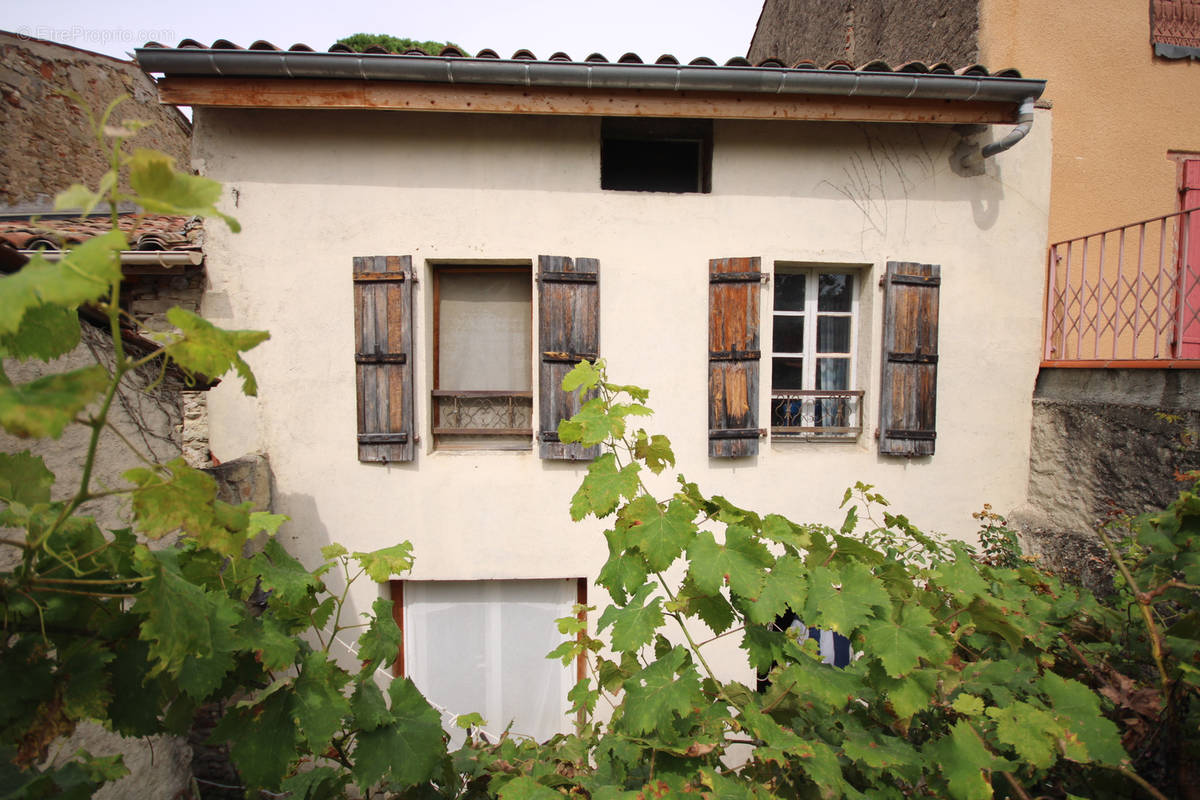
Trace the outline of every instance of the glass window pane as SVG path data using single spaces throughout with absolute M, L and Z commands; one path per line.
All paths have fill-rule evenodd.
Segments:
M 851 306 L 853 283 L 853 276 L 845 273 L 819 274 L 818 303 L 818 311 L 851 311 Z
M 849 371 L 850 360 L 846 358 L 818 358 L 817 363 L 816 389 L 842 390 L 849 389 Z
M 851 329 L 852 321 L 850 317 L 837 317 L 820 315 L 818 319 L 817 352 L 822 353 L 849 353 L 851 344 Z
M 779 353 L 802 353 L 804 349 L 804 332 L 805 316 L 784 316 L 776 315 L 773 319 L 773 351 Z
M 531 300 L 532 290 L 529 272 L 444 272 L 439 275 L 439 365 L 438 388 L 448 390 L 530 391 L 532 386 L 531 348 L 532 336 Z
M 803 358 L 772 358 L 772 388 L 782 390 L 803 388 Z
M 779 310 L 788 310 L 803 311 L 805 306 L 805 294 L 807 275 L 802 273 L 797 274 L 777 273 L 776 278 L 774 297 L 774 309 Z

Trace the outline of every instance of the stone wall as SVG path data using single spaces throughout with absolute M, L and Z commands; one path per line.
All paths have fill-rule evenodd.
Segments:
M 1010 516 L 1021 529 L 1027 549 L 1051 567 L 1075 576 L 1099 589 L 1107 578 L 1107 557 L 1094 532 L 1095 526 L 1117 516 L 1161 509 L 1176 497 L 1181 485 L 1176 476 L 1200 468 L 1200 372 L 1158 369 L 1104 370 L 1043 369 L 1034 396 L 1029 505 Z
M 752 63 L 770 57 L 780 58 L 789 66 L 802 59 L 811 59 L 821 66 L 835 59 L 844 59 L 857 66 L 879 58 L 894 66 L 908 61 L 920 60 L 928 64 L 946 61 L 956 68 L 973 64 L 978 58 L 979 11 L 977 2 L 958 0 L 766 0 L 748 55 Z
M 63 45 L 0 31 L 0 142 L 0 208 L 35 208 L 47 205 L 56 193 L 79 181 L 94 187 L 109 166 L 97 147 L 84 113 L 60 91 L 75 92 L 98 115 L 118 95 L 129 95 L 112 116 L 116 123 L 130 118 L 153 123 L 137 136 L 137 146 L 160 150 L 175 158 L 177 163 L 186 168 L 190 158 L 190 123 L 175 108 L 159 105 L 153 81 L 132 63 Z

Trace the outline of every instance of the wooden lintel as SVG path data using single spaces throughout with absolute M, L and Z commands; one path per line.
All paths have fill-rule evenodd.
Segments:
M 335 79 L 237 79 L 194 77 L 176 77 L 159 80 L 159 92 L 162 103 L 207 107 L 408 110 L 481 113 L 542 114 L 604 116 L 853 121 L 864 122 L 913 122 L 947 124 L 1015 124 L 1016 105 L 1006 103 L 919 99 L 643 90 L 592 90 L 572 88 L 437 84 Z

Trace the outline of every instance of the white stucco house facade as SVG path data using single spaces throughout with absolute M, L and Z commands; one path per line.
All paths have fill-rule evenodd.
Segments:
M 409 580 L 391 586 L 355 585 L 353 602 L 365 611 L 380 594 L 395 597 L 407 640 L 402 666 L 437 703 L 445 687 L 476 686 L 468 701 L 493 723 L 515 714 L 518 730 L 542 736 L 559 720 L 573 671 L 538 666 L 559 635 L 540 622 L 568 613 L 577 599 L 604 604 L 593 582 L 607 555 L 603 521 L 570 522 L 567 505 L 587 467 L 586 455 L 554 441 L 557 421 L 569 408 L 556 382 L 576 357 L 602 355 L 614 380 L 651 389 L 649 430 L 670 436 L 684 476 L 742 506 L 807 522 L 840 523 L 842 492 L 858 480 L 871 483 L 922 528 L 971 539 L 980 505 L 1014 508 L 1026 499 L 1032 391 L 1039 365 L 1050 161 L 1050 112 L 1038 109 L 1028 136 L 971 171 L 960 167 L 962 154 L 1007 135 L 1044 86 L 1014 74 L 927 67 L 713 64 L 531 57 L 363 54 L 207 46 L 139 49 L 138 62 L 158 79 L 161 99 L 194 108 L 194 166 L 226 185 L 225 207 L 245 228 L 238 236 L 213 226 L 204 242 L 209 284 L 201 311 L 219 325 L 270 330 L 272 338 L 248 356 L 261 386 L 256 399 L 223 385 L 209 393 L 211 449 L 221 461 L 263 451 L 274 469 L 275 510 L 291 517 L 279 536 L 304 561 L 335 540 L 359 551 L 411 540 L 417 560 Z M 725 664 L 744 663 L 731 636 Z

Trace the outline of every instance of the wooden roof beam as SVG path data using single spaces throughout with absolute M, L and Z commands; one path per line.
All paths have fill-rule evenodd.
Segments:
M 165 104 L 228 108 L 345 109 L 398 110 L 508 114 L 702 118 L 733 119 L 927 123 L 944 124 L 1015 124 L 1017 105 L 1000 102 L 814 95 L 638 90 L 591 90 L 571 88 L 468 85 L 333 79 L 240 79 L 197 77 L 169 77 L 158 80 L 160 99 Z

